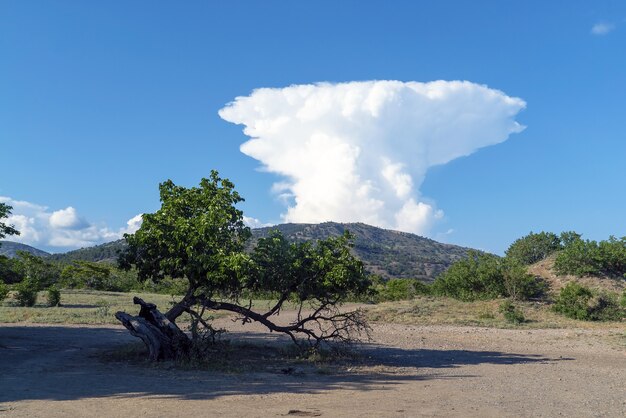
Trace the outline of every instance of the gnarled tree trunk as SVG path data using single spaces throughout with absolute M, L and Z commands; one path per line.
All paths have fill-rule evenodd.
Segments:
M 134 336 L 140 338 L 145 344 L 149 351 L 149 357 L 152 361 L 173 359 L 185 354 L 188 352 L 191 342 L 188 336 L 178 328 L 179 327 L 158 310 L 155 304 L 145 302 L 140 297 L 134 297 L 133 302 L 141 306 L 141 308 L 138 316 L 133 316 L 121 311 L 117 312 L 115 316 L 130 332 Z

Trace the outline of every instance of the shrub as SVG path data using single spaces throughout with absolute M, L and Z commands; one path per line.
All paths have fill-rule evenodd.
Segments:
M 616 295 L 605 293 L 597 293 L 586 287 L 574 282 L 570 282 L 561 290 L 553 309 L 557 312 L 573 319 L 592 321 L 600 321 L 619 320 L 625 314 L 624 309 L 619 306 Z
M 378 276 L 372 276 L 371 278 L 373 283 L 366 297 L 367 300 L 378 302 L 387 301 L 407 300 L 413 298 L 417 295 L 426 295 L 430 294 L 430 286 L 427 284 L 415 279 L 397 278 L 390 279 L 386 281 L 382 278 Z
M 523 264 L 528 265 L 535 263 L 544 259 L 548 256 L 561 248 L 561 240 L 556 234 L 549 232 L 545 232 L 535 233 L 531 232 L 527 235 L 518 239 L 512 243 L 505 253 L 508 258 L 515 259 Z
M 453 264 L 434 281 L 432 289 L 434 293 L 443 296 L 451 297 L 465 301 L 471 301 L 479 299 L 491 299 L 506 295 L 506 290 L 504 284 L 502 272 L 501 261 L 498 256 L 471 251 L 468 257 Z
M 626 290 L 624 290 L 620 299 L 620 306 L 624 308 L 626 308 Z
M 7 256 L 0 255 L 0 283 L 11 284 L 18 283 L 22 281 L 24 277 L 23 267 L 19 259 L 5 257 Z
M 48 306 L 52 307 L 59 306 L 60 306 L 61 297 L 61 293 L 59 289 L 53 286 L 49 288 L 47 292 L 47 296 Z
M 445 272 L 437 278 L 432 287 L 432 291 L 437 295 L 447 296 L 466 301 L 471 301 L 479 299 L 492 299 L 500 297 L 511 297 L 517 300 L 524 300 L 541 296 L 547 288 L 545 282 L 528 273 L 526 266 L 516 259 L 500 258 L 495 255 L 471 252 L 468 258 L 455 263 Z
M 387 300 L 397 300 L 410 299 L 415 296 L 415 290 L 413 286 L 413 280 L 407 279 L 399 279 L 395 278 L 389 280 L 386 284 L 384 291 L 386 301 Z
M 547 283 L 543 280 L 528 273 L 527 268 L 520 262 L 514 259 L 505 259 L 502 266 L 502 273 L 505 292 L 505 296 L 510 297 L 515 300 L 527 300 L 533 298 L 541 297 L 546 291 L 548 287 Z
M 516 324 L 520 324 L 525 322 L 525 318 L 521 310 L 518 309 L 510 300 L 506 300 L 500 304 L 499 308 L 499 312 L 502 313 L 505 319 L 509 323 Z
M 17 293 L 16 294 L 16 298 L 19 306 L 23 306 L 30 307 L 35 305 L 37 297 L 37 288 L 35 284 L 27 280 L 24 280 L 16 286 Z
M 4 300 L 7 296 L 9 291 L 8 286 L 1 282 L 0 283 L 0 301 Z
M 562 251 L 557 256 L 555 260 L 555 271 L 560 275 L 570 274 L 578 276 L 603 275 L 620 278 L 624 278 L 626 271 L 626 237 L 619 239 L 612 236 L 607 240 L 598 242 L 587 240 L 583 240 L 576 234 L 568 238 L 567 243 Z

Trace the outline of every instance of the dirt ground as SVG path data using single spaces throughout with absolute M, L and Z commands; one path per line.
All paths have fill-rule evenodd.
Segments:
M 140 364 L 105 361 L 101 354 L 136 340 L 120 327 L 76 326 L 46 326 L 7 324 L 0 326 L 0 416 L 15 417 L 31 416 L 132 417 L 220 416 L 227 417 L 318 416 L 332 417 L 509 416 L 626 417 L 626 360 L 625 329 L 559 329 L 519 330 L 447 326 L 411 326 L 392 324 L 373 324 L 373 341 L 358 348 L 360 360 L 353 363 L 331 364 L 322 369 L 305 368 L 286 371 L 274 368 L 244 373 L 226 373 L 191 370 L 177 370 Z M 245 335 L 235 326 L 230 338 L 269 339 L 274 337 L 253 326 L 247 326 Z M 228 319 L 220 319 L 224 325 L 233 325 Z

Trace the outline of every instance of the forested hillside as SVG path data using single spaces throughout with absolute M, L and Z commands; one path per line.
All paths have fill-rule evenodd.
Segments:
M 318 224 L 284 224 L 252 230 L 253 236 L 248 248 L 253 248 L 257 239 L 268 235 L 271 230 L 278 229 L 287 238 L 292 241 L 318 240 L 333 236 L 338 236 L 348 229 L 355 237 L 354 253 L 363 261 L 370 272 L 388 278 L 415 278 L 429 282 L 446 269 L 454 262 L 466 256 L 467 248 L 442 243 L 413 234 L 383 229 L 360 223 L 342 223 L 329 222 Z M 67 262 L 79 260 L 115 262 L 118 252 L 126 245 L 124 240 L 118 240 L 100 245 L 48 256 L 53 260 Z
M 18 251 L 24 251 L 39 257 L 46 257 L 50 255 L 50 254 L 46 252 L 25 244 L 9 241 L 0 241 L 0 254 L 11 258 L 16 256 Z

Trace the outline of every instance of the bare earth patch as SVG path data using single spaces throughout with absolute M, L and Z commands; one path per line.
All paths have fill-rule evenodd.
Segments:
M 626 341 L 624 327 L 588 329 L 503 329 L 446 325 L 411 325 L 376 323 L 373 327 L 373 341 L 357 347 L 357 358 L 328 363 L 277 363 L 274 359 L 248 353 L 245 361 L 256 361 L 250 367 L 229 372 L 173 369 L 166 364 L 155 366 L 139 361 L 124 362 L 107 359 L 102 354 L 117 351 L 136 341 L 120 326 L 41 326 L 29 324 L 0 324 L 0 416 L 76 416 L 113 417 L 152 416 L 156 417 L 189 416 L 265 417 L 270 416 L 364 416 L 374 417 L 453 416 L 608 416 L 623 417 L 626 413 Z M 249 347 L 282 346 L 286 341 L 254 325 L 239 326 L 226 318 L 219 318 L 216 324 L 231 329 L 230 338 Z

